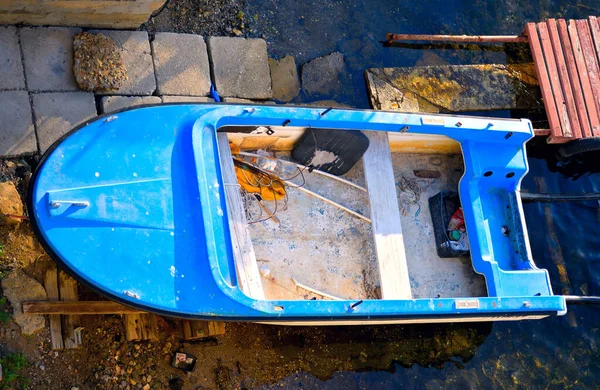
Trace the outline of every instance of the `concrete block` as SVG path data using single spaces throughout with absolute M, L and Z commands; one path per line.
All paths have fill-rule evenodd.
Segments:
M 161 98 L 154 96 L 104 96 L 101 101 L 102 109 L 102 113 L 107 113 L 115 111 L 122 109 L 141 105 L 150 104 L 158 104 L 162 103 Z
M 146 31 L 125 31 L 103 30 L 95 30 L 89 32 L 96 33 L 100 32 L 113 39 L 118 47 L 122 50 L 122 55 L 128 75 L 128 80 L 126 80 L 118 91 L 111 91 L 102 94 L 109 95 L 152 95 L 156 89 L 156 83 L 153 66 L 150 45 Z
M 207 103 L 214 102 L 213 98 L 208 97 L 190 96 L 176 96 L 164 95 L 160 97 L 162 98 L 162 103 L 199 103 L 197 102 L 203 103 Z
M 307 95 L 311 96 L 315 95 L 320 96 L 331 96 L 341 91 L 343 78 L 346 72 L 346 68 L 343 53 L 335 52 L 326 56 L 315 58 L 302 66 L 302 88 Z
M 0 90 L 8 90 L 25 89 L 25 82 L 20 48 L 19 43 L 19 39 L 16 28 L 12 26 L 7 26 L 5 27 L 0 27 Z
M 223 97 L 223 102 L 230 103 L 251 104 L 260 104 L 275 105 L 276 103 L 272 101 L 253 101 L 253 100 L 237 98 L 225 97 L 224 99 Z
M 286 56 L 279 60 L 269 58 L 270 73 L 272 81 L 273 97 L 276 101 L 288 102 L 295 98 L 298 94 L 300 90 L 300 82 L 294 57 L 292 56 Z
M 21 28 L 21 35 L 27 84 L 30 91 L 75 91 L 79 89 L 76 83 L 73 73 L 73 36 L 81 29 L 71 28 L 61 28 L 55 27 L 41 28 Z
M 208 43 L 209 53 L 215 85 L 219 94 L 224 97 L 234 97 L 250 99 L 270 99 L 272 96 L 270 72 L 268 63 L 266 43 L 263 39 L 251 39 L 223 37 L 208 37 Z
M 33 107 L 40 151 L 42 154 L 57 140 L 77 125 L 96 116 L 96 108 L 94 94 L 90 92 L 67 92 L 65 93 L 42 93 L 33 95 Z
M 0 156 L 3 157 L 37 153 L 37 145 L 34 126 L 32 119 L 31 108 L 28 93 L 25 91 L 7 91 L 5 92 L 0 92 Z
M 152 43 L 153 57 L 159 94 L 174 95 L 209 96 L 211 82 L 207 48 L 202 36 L 189 34 L 163 33 L 157 33 Z

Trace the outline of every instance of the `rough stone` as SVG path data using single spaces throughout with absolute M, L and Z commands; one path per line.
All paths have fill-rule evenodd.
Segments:
M 93 93 L 87 92 L 68 92 L 66 93 L 45 93 L 33 95 L 33 108 L 35 116 L 39 147 L 41 153 L 45 152 L 53 143 L 77 125 L 89 119 L 93 118 L 96 114 L 96 110 L 95 101 Z
M 290 56 L 285 56 L 283 59 L 277 60 L 270 58 L 268 59 L 272 83 L 273 99 L 284 102 L 289 102 L 297 96 L 300 90 L 300 83 L 295 62 L 294 57 Z
M 275 105 L 276 103 L 272 101 L 253 101 L 253 100 L 237 98 L 225 97 L 224 99 L 223 97 L 223 102 L 230 103 L 254 104 L 262 104 Z
M 346 68 L 343 53 L 335 52 L 325 56 L 316 58 L 303 65 L 301 69 L 302 79 L 302 88 L 306 94 L 310 96 L 315 95 L 333 95 L 341 89 L 342 85 L 342 78 Z
M 31 113 L 31 108 L 28 93 L 25 91 L 8 91 L 4 92 L 0 92 L 0 156 L 4 157 L 11 156 L 17 156 L 25 154 L 32 154 L 37 152 L 36 136 Z
M 250 99 L 270 99 L 272 95 L 270 73 L 268 62 L 266 43 L 263 39 L 251 39 L 224 37 L 208 37 L 209 54 L 213 72 L 215 86 L 219 94 L 223 97 L 234 97 Z
M 48 28 L 21 28 L 21 36 L 28 89 L 32 91 L 77 91 L 78 87 L 73 74 L 73 36 L 81 30 L 73 28 L 65 28 L 52 27 Z
M 101 94 L 135 95 L 152 95 L 156 89 L 156 83 L 153 66 L 150 45 L 147 32 L 143 31 L 125 31 L 103 30 L 95 30 L 90 33 L 100 33 L 113 39 L 117 46 L 121 51 L 127 72 L 129 78 L 123 84 L 118 91 L 105 92 Z
M 0 183 L 0 220 L 2 223 L 13 224 L 19 224 L 19 220 L 7 217 L 7 215 L 23 216 L 23 203 L 19 194 L 13 182 Z
M 380 110 L 387 110 L 419 112 L 450 112 L 506 110 L 514 109 L 541 110 L 543 106 L 535 70 L 533 64 L 488 64 L 484 65 L 459 65 L 383 68 L 366 70 L 367 87 L 373 108 Z
M 101 34 L 91 34 L 87 32 L 83 32 L 75 35 L 73 44 L 74 50 L 74 61 L 73 70 L 77 83 L 81 89 L 89 91 L 111 91 L 118 90 L 127 78 L 127 74 L 122 55 L 120 51 L 112 39 Z
M 157 33 L 152 43 L 153 57 L 157 81 L 158 94 L 179 95 L 207 96 L 210 92 L 211 81 L 210 74 L 210 69 L 206 44 L 202 36 L 189 34 L 163 33 Z
M 21 54 L 17 29 L 12 26 L 7 26 L 5 27 L 0 27 L 0 90 L 7 90 L 24 89 L 25 85 Z
M 196 102 L 207 103 L 214 102 L 214 99 L 209 97 L 191 96 L 180 96 L 164 95 L 160 97 L 162 98 L 162 103 L 198 103 Z
M 20 270 L 13 270 L 7 277 L 3 278 L 1 283 L 4 294 L 10 302 L 13 308 L 13 316 L 18 325 L 20 326 L 23 334 L 33 334 L 45 328 L 45 319 L 43 315 L 29 314 L 24 314 L 22 310 L 22 302 L 27 301 L 34 301 L 47 300 L 47 295 L 45 290 L 40 283 Z
M 102 99 L 102 113 L 107 113 L 119 110 L 125 108 L 148 104 L 158 104 L 162 103 L 161 97 L 151 96 L 103 96 Z

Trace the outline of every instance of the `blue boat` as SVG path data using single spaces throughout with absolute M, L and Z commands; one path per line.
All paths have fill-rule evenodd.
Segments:
M 103 115 L 78 126 L 58 141 L 45 153 L 31 181 L 28 203 L 32 224 L 43 245 L 56 262 L 80 281 L 113 300 L 151 312 L 185 318 L 287 324 L 361 324 L 449 322 L 533 319 L 566 314 L 565 297 L 553 295 L 547 270 L 537 268 L 531 255 L 519 191 L 520 183 L 528 168 L 524 144 L 534 135 L 530 121 L 520 120 L 340 109 L 255 105 L 199 104 L 165 104 L 137 108 Z M 328 199 L 315 188 L 307 193 L 291 188 L 287 211 L 278 211 L 283 228 L 268 220 L 248 226 L 240 192 L 232 178 L 230 142 L 245 150 L 289 150 L 305 131 L 359 130 L 367 134 L 371 144 L 363 159 L 365 177 L 353 182 L 365 182 L 368 192 L 356 190 L 371 201 L 359 212 L 359 201 L 346 207 L 350 213 L 337 208 L 301 213 L 301 205 Z M 448 155 L 465 170 L 451 169 L 457 179 L 471 257 L 459 259 L 425 259 L 435 248 L 431 234 L 431 222 L 420 199 L 408 199 L 408 186 L 394 183 L 400 165 L 419 162 L 421 157 L 444 175 L 443 163 Z M 310 235 L 310 246 L 299 252 L 298 263 L 288 267 L 282 247 L 298 252 L 296 247 L 271 240 L 294 239 L 315 226 L 323 234 L 336 233 L 338 238 L 319 245 Z M 366 262 L 355 269 L 377 275 L 372 293 L 363 293 L 360 276 L 339 269 L 353 266 L 350 257 Z M 372 243 L 346 253 L 342 245 L 354 245 L 361 232 L 371 234 Z M 285 219 L 302 213 L 301 228 Z M 348 188 L 339 195 L 352 204 Z M 407 260 L 404 251 L 423 257 Z M 423 179 L 429 186 L 437 186 L 435 179 Z M 398 187 L 405 202 L 395 200 Z M 343 202 L 321 202 L 328 208 Z M 395 152 L 409 153 L 409 158 L 397 157 Z M 331 246 L 337 255 L 328 255 Z M 443 267 L 456 267 L 456 273 Z M 398 158 L 405 163 L 393 165 Z

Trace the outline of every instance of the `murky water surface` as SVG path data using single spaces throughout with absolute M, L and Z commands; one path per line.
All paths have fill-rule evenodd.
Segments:
M 477 325 L 388 327 L 371 331 L 367 328 L 322 332 L 321 348 L 339 349 L 352 364 L 345 364 L 331 376 L 320 371 L 316 361 L 314 369 L 304 370 L 268 387 L 340 388 L 596 388 L 600 386 L 599 320 L 600 306 L 571 306 L 567 316 L 531 321 Z M 299 65 L 315 57 L 339 51 L 345 55 L 350 77 L 343 91 L 334 98 L 357 107 L 369 107 L 362 72 L 369 67 L 427 65 L 435 58 L 451 64 L 507 62 L 507 55 L 500 49 L 463 46 L 459 51 L 443 45 L 405 45 L 389 48 L 382 45 L 386 32 L 443 34 L 519 34 L 525 22 L 542 20 L 549 17 L 580 18 L 600 13 L 600 3 L 596 0 L 551 1 L 437 0 L 421 1 L 357 0 L 337 1 L 251 0 L 249 14 L 254 16 L 268 42 L 270 55 L 277 57 L 292 54 Z M 534 259 L 539 267 L 549 269 L 555 293 L 600 295 L 600 215 L 598 202 L 528 204 L 524 206 Z M 523 189 L 532 192 L 594 192 L 600 190 L 598 173 L 587 174 L 588 170 L 596 171 L 593 160 L 562 166 L 558 165 L 547 147 L 537 145 L 530 148 L 530 172 L 523 182 Z M 298 100 L 311 100 L 306 96 L 300 96 Z

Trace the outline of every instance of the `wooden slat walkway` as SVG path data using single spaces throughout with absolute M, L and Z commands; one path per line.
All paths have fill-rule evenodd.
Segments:
M 563 143 L 572 140 L 600 135 L 600 22 L 597 17 L 591 15 L 588 19 L 578 20 L 549 19 L 544 22 L 526 24 L 525 34 L 528 38 L 543 98 L 550 127 L 549 143 Z

